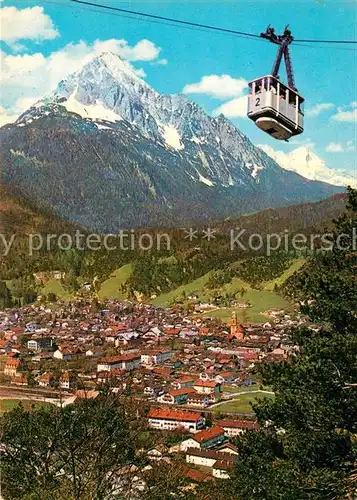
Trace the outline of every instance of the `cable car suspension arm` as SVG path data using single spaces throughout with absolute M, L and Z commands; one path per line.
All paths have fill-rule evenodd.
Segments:
M 279 49 L 273 68 L 271 75 L 279 79 L 278 74 L 282 59 L 284 55 L 285 64 L 288 81 L 288 86 L 297 92 L 295 85 L 292 64 L 291 57 L 289 49 L 289 45 L 292 43 L 293 39 L 291 32 L 288 28 L 288 25 L 285 27 L 283 35 L 276 35 L 274 29 L 269 25 L 265 33 L 261 33 L 260 36 L 271 41 L 273 43 L 279 45 Z

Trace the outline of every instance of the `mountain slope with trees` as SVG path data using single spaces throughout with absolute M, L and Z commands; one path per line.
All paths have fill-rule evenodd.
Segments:
M 50 207 L 43 203 L 29 199 L 17 188 L 4 183 L 0 178 L 0 233 L 9 234 L 16 234 L 20 236 L 32 233 L 44 233 L 48 234 L 54 232 L 60 233 L 63 232 L 72 232 L 76 228 L 73 224 L 59 217 Z
M 335 221 L 335 230 L 332 239 L 336 244 L 340 234 L 344 234 L 343 248 L 316 255 L 292 278 L 288 291 L 297 299 L 302 300 L 302 309 L 320 328 L 306 328 L 291 332 L 292 341 L 298 348 L 287 362 L 263 365 L 260 371 L 264 383 L 272 387 L 276 396 L 274 400 L 266 400 L 255 406 L 254 410 L 262 427 L 258 433 L 249 433 L 237 442 L 239 454 L 230 492 L 242 500 L 300 500 L 353 499 L 356 492 L 357 451 L 357 253 L 352 247 L 352 239 L 357 223 L 357 191 L 349 189 L 348 212 Z

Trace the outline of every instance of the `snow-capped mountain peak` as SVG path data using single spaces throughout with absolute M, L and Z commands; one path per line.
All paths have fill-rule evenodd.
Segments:
M 283 169 L 271 158 L 257 147 L 224 116 L 213 117 L 184 95 L 161 95 L 138 76 L 130 65 L 114 54 L 105 53 L 89 61 L 78 71 L 59 83 L 57 89 L 36 103 L 13 124 L 1 128 L 2 148 L 5 160 L 4 178 L 10 183 L 14 183 L 27 195 L 46 202 L 65 217 L 83 226 L 111 232 L 127 227 L 170 224 L 181 225 L 187 222 L 212 220 L 286 204 L 322 199 L 340 190 L 322 183 L 314 183 Z M 301 149 L 297 156 L 310 167 L 316 160 L 311 152 Z
M 270 145 L 259 145 L 257 146 L 273 159 L 284 169 L 292 171 L 297 173 L 308 179 L 320 181 L 339 186 L 345 186 L 349 185 L 353 186 L 357 186 L 357 178 L 353 176 L 344 170 L 328 168 L 324 160 L 319 157 L 309 146 L 305 145 L 300 146 L 292 151 L 287 153 L 280 150 L 274 150 Z
M 21 126 L 28 119 L 37 119 L 43 112 L 42 108 L 61 107 L 70 112 L 92 121 L 101 129 L 116 128 L 119 122 L 125 121 L 136 127 L 143 136 L 160 144 L 165 148 L 178 154 L 187 153 L 192 158 L 192 162 L 200 161 L 189 175 L 197 181 L 207 185 L 228 187 L 248 184 L 252 181 L 259 182 L 259 177 L 266 167 L 270 163 L 236 127 L 222 115 L 214 118 L 206 114 L 202 108 L 182 94 L 174 95 L 160 94 L 137 75 L 131 65 L 113 53 L 104 53 L 90 60 L 78 71 L 59 83 L 57 89 L 36 104 L 31 110 L 20 117 Z
M 100 55 L 92 60 L 89 64 L 103 63 L 112 74 L 119 80 L 123 74 L 123 73 L 129 75 L 133 78 L 141 79 L 136 75 L 134 68 L 127 62 L 118 55 L 111 52 L 105 52 Z

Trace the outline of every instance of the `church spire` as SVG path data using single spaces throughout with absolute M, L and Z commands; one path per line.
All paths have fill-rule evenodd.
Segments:
M 232 314 L 231 325 L 231 336 L 239 340 L 242 340 L 245 332 L 243 326 L 240 324 L 238 324 L 237 314 L 235 310 Z

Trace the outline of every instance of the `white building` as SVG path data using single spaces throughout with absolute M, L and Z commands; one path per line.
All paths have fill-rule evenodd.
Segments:
M 180 451 L 186 451 L 193 448 L 200 449 L 210 449 L 220 445 L 226 440 L 224 433 L 224 430 L 220 427 L 216 426 L 196 433 L 195 435 L 183 441 L 180 446 Z
M 123 370 L 130 371 L 139 368 L 141 364 L 141 354 L 125 354 L 124 355 L 112 357 L 103 358 L 98 362 L 97 367 L 97 372 L 107 371 L 110 372 L 114 370 Z
M 217 462 L 225 461 L 232 462 L 235 460 L 234 456 L 227 454 L 222 453 L 218 451 L 211 450 L 188 449 L 186 453 L 186 462 L 189 463 L 201 466 L 212 467 L 212 468 L 216 466 Z
M 173 430 L 179 428 L 194 433 L 204 428 L 205 424 L 205 418 L 199 413 L 167 409 L 150 408 L 148 419 L 149 427 L 161 430 Z
M 43 349 L 48 349 L 52 348 L 53 344 L 53 340 L 52 337 L 48 337 L 42 336 L 44 337 L 37 338 L 33 338 L 27 341 L 27 348 L 32 351 L 39 351 Z
M 216 392 L 220 393 L 220 384 L 218 383 L 214 380 L 198 380 L 193 384 L 193 388 L 200 394 L 211 394 Z
M 218 460 L 214 465 L 212 469 L 212 475 L 217 478 L 224 479 L 230 479 L 229 470 L 233 468 L 234 464 L 234 461 L 226 460 Z
M 235 437 L 241 434 L 247 430 L 256 430 L 260 428 L 257 422 L 246 420 L 220 420 L 219 424 L 224 430 L 225 436 L 230 437 Z
M 214 450 L 210 450 L 188 449 L 186 455 L 186 462 L 200 466 L 203 466 L 212 468 L 212 476 L 222 479 L 230 479 L 228 472 L 234 465 L 236 459 L 233 455 L 225 454 Z
M 56 359 L 64 360 L 67 361 L 72 359 L 72 354 L 68 349 L 64 348 L 65 349 L 58 349 L 53 353 L 53 357 Z
M 215 399 L 215 400 L 219 400 L 221 396 L 221 384 L 217 382 L 214 380 L 203 380 L 199 379 L 198 381 L 197 379 L 193 385 L 194 390 L 195 389 L 198 394 L 204 394 L 209 395 Z
M 70 372 L 67 371 L 62 373 L 59 380 L 59 384 L 60 388 L 68 390 L 73 388 L 75 385 L 75 380 L 73 376 Z
M 170 350 L 166 350 L 162 349 L 163 350 L 151 350 L 142 354 L 141 355 L 141 363 L 145 366 L 151 366 L 161 364 L 168 360 L 172 358 L 174 354 L 174 352 Z

